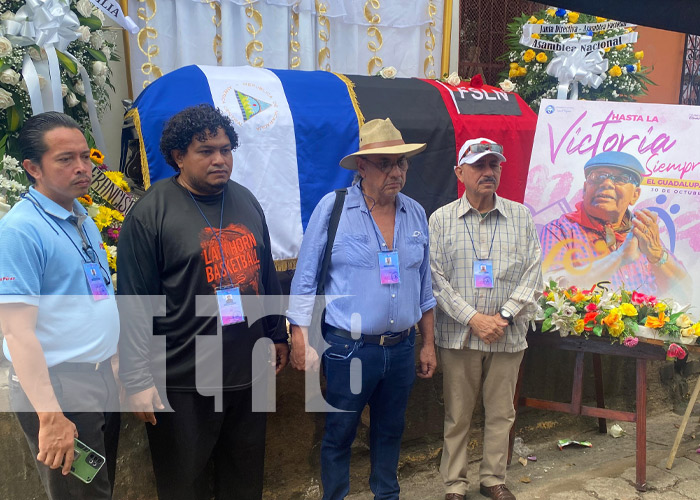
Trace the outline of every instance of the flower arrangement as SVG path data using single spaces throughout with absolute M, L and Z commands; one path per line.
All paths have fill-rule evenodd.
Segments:
M 107 255 L 109 266 L 112 273 L 116 273 L 117 269 L 116 266 L 117 244 L 122 224 L 124 220 L 124 214 L 115 208 L 92 188 L 91 188 L 88 194 L 79 198 L 79 202 L 83 205 L 101 233 Z M 130 192 L 130 188 L 124 177 L 123 173 L 107 170 L 103 162 L 104 156 L 98 149 L 92 149 L 90 157 L 94 164 L 115 184 L 124 192 Z
M 618 342 L 628 347 L 633 347 L 644 337 L 658 338 L 666 340 L 668 357 L 683 359 L 687 355 L 682 345 L 695 343 L 700 336 L 700 322 L 693 322 L 686 310 L 670 299 L 660 300 L 655 297 L 639 293 L 622 290 L 615 292 L 609 290 L 600 283 L 587 290 L 581 290 L 574 286 L 561 289 L 553 279 L 548 284 L 538 302 L 538 310 L 535 320 L 542 321 L 541 331 L 558 330 L 561 336 L 580 335 L 609 336 L 613 342 Z
M 45 50 L 36 45 L 26 45 L 30 40 L 22 36 L 12 35 L 3 30 L 4 36 L 0 36 L 0 157 L 13 157 L 19 160 L 18 133 L 23 123 L 32 113 L 29 96 L 22 72 L 24 55 L 28 54 L 36 62 L 48 60 Z M 70 8 L 76 15 L 81 25 L 76 29 L 79 37 L 68 45 L 67 52 L 73 55 L 85 68 L 89 76 L 98 116 L 102 115 L 109 105 L 108 89 L 115 90 L 110 81 L 111 73 L 108 62 L 120 60 L 115 51 L 117 31 L 103 29 L 104 14 L 88 0 L 69 0 Z M 85 131 L 91 131 L 85 88 L 76 64 L 62 53 L 58 53 L 64 109 L 65 113 L 73 117 Z M 23 24 L 24 20 L 15 15 L 27 3 L 23 0 L 6 0 L 1 3 L 0 20 L 5 23 Z M 39 75 L 40 88 L 50 85 L 43 76 Z M 92 137 L 86 132 L 88 143 L 94 145 Z M 4 169 L 8 167 L 3 159 Z M 15 182 L 22 182 L 14 178 Z
M 582 24 L 607 22 L 608 19 L 562 9 L 549 8 L 535 13 L 531 16 L 524 15 L 514 18 L 513 22 L 508 24 L 506 40 L 509 50 L 498 59 L 509 63 L 509 68 L 498 76 L 502 79 L 507 79 L 517 87 L 519 95 L 537 112 L 542 98 L 556 98 L 558 81 L 556 77 L 549 75 L 546 70 L 548 65 L 557 55 L 551 50 L 535 50 L 520 45 L 524 24 Z M 635 96 L 647 94 L 647 86 L 654 83 L 647 76 L 651 68 L 641 65 L 644 55 L 643 51 L 635 52 L 631 44 L 627 43 L 604 49 L 603 58 L 608 60 L 608 68 L 602 83 L 596 88 L 582 86 L 579 98 L 589 100 L 632 101 Z M 531 37 L 547 41 L 563 43 L 567 38 L 575 38 L 579 39 L 583 36 L 590 36 L 593 42 L 629 33 L 634 29 L 630 27 L 619 28 L 587 33 L 553 34 L 533 33 Z
M 20 200 L 22 194 L 28 190 L 28 181 L 23 168 L 17 159 L 12 156 L 5 154 L 0 162 L 0 206 L 4 205 L 6 211 Z

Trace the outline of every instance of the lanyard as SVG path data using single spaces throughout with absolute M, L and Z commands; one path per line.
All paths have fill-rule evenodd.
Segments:
M 187 191 L 194 203 L 200 213 L 211 230 L 215 237 L 219 246 L 223 268 L 225 271 L 231 285 L 232 287 L 234 285 L 226 265 L 226 260 L 224 255 L 223 246 L 220 237 L 222 229 L 224 208 L 226 193 L 226 184 L 222 193 L 219 229 L 218 234 L 216 232 L 194 197 L 188 189 Z M 223 272 L 220 277 L 219 289 L 223 282 Z
M 112 283 L 108 273 L 103 267 L 92 244 L 88 234 L 79 227 L 76 222 L 69 221 L 76 229 L 82 241 L 83 250 L 81 251 L 75 242 L 61 225 L 54 221 L 54 223 L 64 234 L 69 240 L 79 254 L 84 263 L 97 263 L 101 271 L 105 273 L 107 277 L 102 276 L 106 286 Z M 31 193 L 27 193 L 25 196 L 30 199 L 36 211 L 58 236 L 58 233 L 46 217 L 45 214 L 50 215 L 37 199 Z M 89 254 L 88 250 L 93 250 Z
M 464 219 L 465 227 L 470 238 L 474 252 L 474 254 L 477 260 L 489 260 L 491 253 L 499 220 L 499 218 L 497 218 L 495 226 L 493 232 L 490 246 L 488 254 L 485 259 L 481 259 L 477 252 L 472 236 L 467 224 L 466 217 L 465 213 Z
M 371 209 L 368 207 L 363 190 L 362 189 L 360 180 L 360 189 L 364 203 L 367 208 L 368 212 L 373 223 L 374 234 L 377 241 L 379 247 L 379 251 L 391 251 L 386 244 L 386 242 L 382 243 L 380 239 L 377 223 L 374 220 Z M 383 235 L 382 236 L 382 240 L 384 240 Z M 396 247 L 396 245 L 393 246 Z

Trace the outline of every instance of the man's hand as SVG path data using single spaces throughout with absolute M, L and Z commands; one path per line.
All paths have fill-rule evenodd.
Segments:
M 129 396 L 128 399 L 129 407 L 136 417 L 143 422 L 149 422 L 153 425 L 156 425 L 157 421 L 154 413 L 154 409 L 161 410 L 166 409 L 162 403 L 157 390 L 155 386 L 154 386 Z
M 427 379 L 432 377 L 437 366 L 437 361 L 434 344 L 426 344 L 421 347 L 419 357 L 420 365 L 417 370 L 417 377 Z
M 291 364 L 293 368 L 302 371 L 309 369 L 316 371 L 319 367 L 320 361 L 318 354 L 314 348 L 309 345 L 308 340 L 308 328 L 292 325 L 291 346 Z
M 657 215 L 647 209 L 636 210 L 632 221 L 633 225 L 632 231 L 639 242 L 639 249 L 647 258 L 650 263 L 655 263 L 660 261 L 663 256 L 664 250 L 660 240 L 659 229 L 657 223 Z
M 37 460 L 53 469 L 59 469 L 62 465 L 62 474 L 66 475 L 70 472 L 74 457 L 74 438 L 78 438 L 78 433 L 75 425 L 60 412 L 46 412 L 42 413 L 38 413 L 40 426 L 39 427 L 38 441 L 39 451 L 37 455 Z
M 505 331 L 505 328 L 509 323 L 498 314 L 491 316 L 480 313 L 476 313 L 471 319 L 468 324 L 470 327 L 472 332 L 476 334 L 485 344 L 489 344 L 498 341 Z
M 289 347 L 287 343 L 275 343 L 273 351 L 273 361 L 275 368 L 276 366 L 275 375 L 279 374 L 282 369 L 288 364 L 289 358 Z

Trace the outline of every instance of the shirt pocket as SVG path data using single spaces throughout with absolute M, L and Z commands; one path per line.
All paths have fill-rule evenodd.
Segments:
M 416 268 L 420 266 L 423 261 L 425 254 L 425 248 L 427 244 L 427 237 L 424 235 L 419 233 L 406 237 L 405 254 L 405 264 L 407 268 Z
M 505 255 L 501 256 L 498 279 L 499 278 L 511 283 L 515 283 L 519 282 L 524 270 L 525 257 L 518 252 L 518 247 L 515 245 L 511 245 L 506 248 Z
M 368 269 L 375 268 L 378 260 L 376 250 L 370 246 L 370 240 L 367 235 L 357 234 L 347 234 L 343 236 L 342 241 L 347 262 L 350 267 L 358 267 Z

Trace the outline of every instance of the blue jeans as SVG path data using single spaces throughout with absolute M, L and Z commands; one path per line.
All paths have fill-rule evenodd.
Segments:
M 398 500 L 400 490 L 397 478 L 397 469 L 407 401 L 415 379 L 415 363 L 414 358 L 415 330 L 409 336 L 397 345 L 386 347 L 352 340 L 328 333 L 325 339 L 330 346 L 323 355 L 323 363 L 327 381 L 326 401 L 333 406 L 346 412 L 327 412 L 321 450 L 321 475 L 324 492 L 322 500 L 342 500 L 349 492 L 349 475 L 351 448 L 364 405 L 370 404 L 370 448 L 371 470 L 369 483 L 376 500 Z

